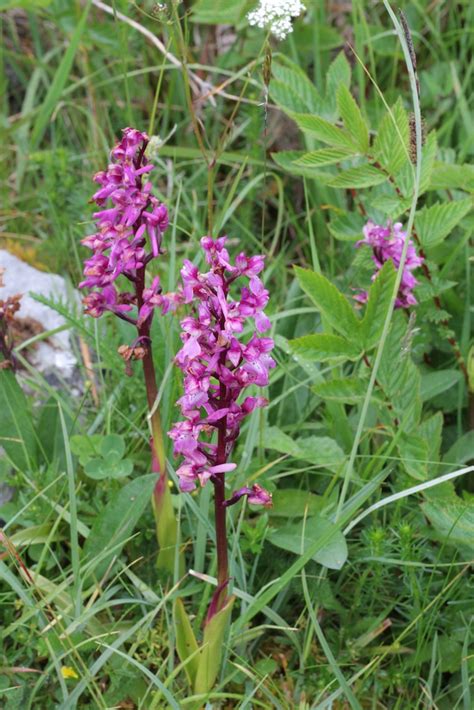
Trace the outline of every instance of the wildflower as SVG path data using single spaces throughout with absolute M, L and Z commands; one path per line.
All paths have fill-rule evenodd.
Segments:
M 366 244 L 372 248 L 372 259 L 376 267 L 372 280 L 376 278 L 378 272 L 386 261 L 392 260 L 395 268 L 399 268 L 402 254 L 406 240 L 407 234 L 402 229 L 402 224 L 398 222 L 392 225 L 389 223 L 385 226 L 377 225 L 370 221 L 363 228 L 364 239 L 357 242 L 356 247 Z M 407 248 L 406 257 L 399 289 L 395 303 L 395 308 L 408 308 L 412 305 L 416 305 L 417 301 L 413 293 L 414 288 L 418 282 L 411 272 L 423 264 L 424 259 L 417 255 L 413 241 L 410 239 Z M 354 297 L 361 303 L 366 302 L 368 295 L 365 290 Z
M 256 9 L 247 14 L 247 18 L 250 25 L 269 30 L 277 39 L 282 40 L 286 38 L 288 34 L 293 31 L 291 19 L 299 17 L 306 8 L 300 0 L 260 0 L 259 4 Z
M 168 226 L 168 209 L 153 196 L 151 183 L 145 179 L 154 167 L 144 156 L 149 137 L 144 133 L 132 128 L 126 128 L 120 141 L 111 152 L 111 163 L 106 170 L 95 174 L 94 180 L 99 186 L 92 199 L 101 209 L 93 214 L 98 228 L 96 232 L 83 239 L 82 243 L 94 253 L 85 261 L 84 278 L 79 287 L 96 289 L 84 298 L 85 312 L 96 318 L 109 311 L 126 320 L 132 320 L 126 314 L 136 305 L 139 309 L 139 325 L 152 317 L 155 306 L 165 308 L 167 304 L 166 298 L 162 296 L 157 276 L 150 289 L 144 289 L 142 284 L 145 266 L 161 253 L 162 236 Z M 120 276 L 126 277 L 134 286 L 134 293 L 117 291 L 115 283 Z
M 61 674 L 64 679 L 78 679 L 79 677 L 75 670 L 72 667 L 68 666 L 61 666 Z
M 259 335 L 271 326 L 263 311 L 268 301 L 268 293 L 258 275 L 264 267 L 264 256 L 248 257 L 241 252 L 232 264 L 226 248 L 226 238 L 213 239 L 205 236 L 200 242 L 211 270 L 201 274 L 195 265 L 186 260 L 181 272 L 183 284 L 183 296 L 185 303 L 194 303 L 194 313 L 181 320 L 183 345 L 174 361 L 185 374 L 183 396 L 177 401 L 185 420 L 175 424 L 169 434 L 174 442 L 174 454 L 184 456 L 184 461 L 177 471 L 182 491 L 194 490 L 197 481 L 202 485 L 236 468 L 236 464 L 228 461 L 240 431 L 242 420 L 258 407 L 266 406 L 267 401 L 262 396 L 248 396 L 239 403 L 241 393 L 251 385 L 264 386 L 268 384 L 269 370 L 276 365 L 270 355 L 274 344 L 272 339 Z M 259 493 L 260 487 L 241 491 L 235 500 L 247 494 L 250 501 L 268 504 L 270 494 Z M 253 333 L 246 343 L 239 339 L 248 318 L 253 320 Z M 235 301 L 231 294 L 236 280 L 246 278 L 248 285 L 240 287 L 240 297 Z M 217 444 L 212 438 L 217 432 Z
M 272 498 L 271 494 L 258 484 L 254 484 L 251 488 L 245 486 L 236 491 L 230 498 L 225 501 L 225 505 L 228 506 L 234 504 L 243 496 L 247 496 L 249 503 L 257 505 L 262 505 L 265 507 L 271 507 L 272 503 Z

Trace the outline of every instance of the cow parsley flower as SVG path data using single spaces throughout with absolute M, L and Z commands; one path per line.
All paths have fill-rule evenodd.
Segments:
M 169 435 L 174 442 L 174 453 L 185 458 L 177 471 L 182 491 L 193 491 L 198 481 L 201 485 L 237 468 L 229 459 L 239 433 L 242 420 L 256 408 L 265 406 L 267 402 L 262 396 L 247 396 L 241 401 L 239 395 L 252 384 L 262 388 L 268 384 L 269 370 L 276 365 L 270 354 L 275 344 L 271 338 L 261 336 L 271 325 L 264 312 L 269 296 L 258 275 L 264 267 L 264 256 L 247 257 L 244 253 L 239 253 L 233 264 L 225 247 L 226 237 L 215 239 L 206 236 L 200 241 L 210 268 L 207 273 L 201 273 L 193 263 L 185 261 L 181 272 L 183 284 L 182 290 L 185 303 L 193 303 L 193 313 L 181 321 L 183 346 L 174 361 L 185 374 L 183 396 L 177 401 L 185 420 L 175 423 Z M 259 487 L 241 489 L 229 500 L 228 504 L 235 502 L 243 495 L 247 495 L 250 502 L 270 505 L 271 496 Z M 250 318 L 254 322 L 250 337 L 243 341 L 241 335 Z M 248 283 L 238 288 L 237 283 L 244 278 Z
M 259 4 L 256 9 L 248 13 L 247 18 L 250 25 L 269 30 L 277 39 L 282 40 L 286 38 L 288 34 L 293 31 L 292 22 L 292 18 L 297 18 L 306 8 L 300 0 L 260 0 Z
M 363 228 L 364 239 L 357 242 L 355 246 L 367 245 L 372 248 L 372 259 L 376 268 L 371 280 L 374 280 L 385 262 L 391 259 L 395 268 L 399 268 L 402 254 L 407 236 L 402 228 L 402 224 L 398 222 L 393 225 L 389 223 L 385 226 L 375 224 L 370 221 Z M 424 259 L 417 254 L 413 241 L 410 239 L 408 246 L 400 285 L 395 304 L 395 308 L 407 308 L 418 303 L 412 291 L 418 282 L 411 272 L 423 264 Z M 362 291 L 354 298 L 362 303 L 366 303 L 368 295 L 366 291 Z

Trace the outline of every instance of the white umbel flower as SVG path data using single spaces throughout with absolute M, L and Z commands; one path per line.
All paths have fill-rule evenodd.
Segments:
M 258 7 L 247 15 L 248 20 L 250 25 L 254 25 L 262 29 L 269 29 L 276 38 L 280 40 L 285 39 L 288 34 L 292 32 L 292 18 L 296 18 L 306 9 L 300 0 L 260 0 Z

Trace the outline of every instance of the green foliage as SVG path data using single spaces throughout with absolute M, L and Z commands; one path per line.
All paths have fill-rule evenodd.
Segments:
M 315 304 L 328 324 L 351 342 L 357 344 L 360 340 L 359 332 L 360 323 L 347 300 L 329 280 L 322 275 L 296 266 L 295 271 L 300 286 Z
M 409 128 L 408 117 L 403 105 L 401 98 L 399 98 L 392 108 L 385 114 L 380 123 L 374 143 L 374 154 L 377 159 L 389 174 L 396 175 L 401 168 L 409 161 Z
M 420 241 L 424 248 L 429 249 L 437 245 L 444 240 L 472 208 L 472 201 L 469 199 L 464 199 L 443 204 L 437 203 L 431 207 L 427 207 L 417 212 L 415 225 Z
M 227 601 L 226 605 L 207 622 L 204 631 L 198 668 L 196 672 L 195 683 L 194 689 L 196 694 L 207 693 L 212 689 L 221 665 L 222 652 L 225 633 L 229 623 L 231 612 L 235 601 L 235 597 L 230 597 Z
M 157 478 L 156 474 L 149 474 L 132 480 L 115 493 L 96 518 L 89 535 L 84 546 L 83 557 L 88 563 L 88 572 L 99 579 L 104 575 L 112 561 L 119 556 L 123 547 L 135 528 L 150 500 Z
M 392 298 L 395 285 L 396 276 L 396 272 L 392 262 L 388 260 L 379 272 L 369 291 L 367 304 L 363 318 L 360 326 L 362 342 L 364 347 L 368 351 L 377 346 L 380 341 L 385 321 Z
M 335 525 L 328 520 L 320 516 L 306 518 L 300 522 L 287 524 L 270 533 L 268 539 L 273 545 L 296 554 L 301 554 L 307 551 L 314 540 L 324 535 L 329 537 L 328 542 L 312 556 L 313 560 L 330 569 L 340 570 L 347 559 L 348 552 L 345 538 Z
M 337 104 L 339 113 L 342 118 L 344 126 L 352 136 L 361 154 L 366 154 L 369 148 L 369 133 L 367 125 L 357 104 L 346 85 L 342 82 L 337 89 Z
M 290 341 L 290 347 L 294 353 L 303 358 L 312 361 L 343 360 L 357 360 L 360 356 L 360 352 L 358 348 L 353 345 L 347 340 L 339 336 L 328 334 L 316 334 L 312 335 L 306 335 Z
M 110 434 L 102 439 L 100 443 L 100 452 L 101 458 L 91 458 L 84 466 L 84 471 L 88 477 L 97 480 L 120 478 L 128 476 L 133 472 L 133 461 L 123 458 L 125 451 L 125 444 L 123 438 L 115 434 Z
M 267 432 L 265 439 L 265 446 L 270 449 L 289 455 L 297 459 L 302 459 L 308 461 L 316 466 L 320 466 L 332 469 L 339 467 L 344 460 L 344 453 L 338 444 L 332 439 L 328 437 L 318 437 L 314 436 L 294 439 L 276 427 L 271 427 Z
M 16 374 L 0 369 L 0 515 L 2 526 L 0 593 L 4 638 L 0 693 L 1 708 L 138 707 L 269 706 L 416 708 L 429 702 L 441 710 L 471 707 L 472 641 L 469 563 L 472 557 L 472 477 L 462 472 L 474 464 L 470 393 L 460 363 L 470 364 L 472 297 L 473 120 L 468 78 L 472 75 L 472 5 L 412 3 L 406 12 L 418 61 L 421 110 L 425 123 L 421 191 L 414 217 L 416 251 L 425 250 L 425 267 L 415 270 L 417 307 L 389 314 L 396 275 L 389 262 L 372 282 L 374 267 L 369 248 L 354 249 L 367 221 L 408 223 L 415 183 L 412 95 L 400 45 L 383 4 L 354 4 L 350 13 L 312 2 L 283 45 L 247 24 L 246 13 L 258 4 L 249 0 L 181 3 L 110 3 L 111 13 L 89 3 L 3 2 L 0 90 L 4 147 L 1 171 L 1 245 L 28 261 L 78 283 L 85 253 L 79 239 L 92 232 L 92 175 L 106 166 L 109 149 L 125 125 L 137 126 L 162 140 L 150 179 L 171 213 L 156 271 L 165 290 L 175 290 L 183 258 L 197 262 L 201 234 L 229 234 L 229 252 L 263 253 L 276 362 L 265 396 L 270 404 L 245 420 L 231 459 L 238 467 L 226 477 L 226 495 L 256 481 L 272 490 L 274 507 L 265 510 L 241 501 L 228 509 L 229 594 L 236 597 L 215 623 L 203 624 L 215 584 L 214 508 L 210 483 L 187 495 L 176 490 L 171 442 L 166 441 L 167 466 L 174 485 L 158 491 L 150 466 L 145 394 L 137 362 L 127 378 L 116 349 L 135 338 L 129 325 L 112 318 L 82 319 L 75 301 L 56 305 L 68 325 L 79 364 L 71 385 L 34 371 L 35 345 L 26 347 L 16 331 L 13 339 L 22 365 Z M 186 306 L 154 322 L 153 343 L 164 432 L 176 419 L 181 383 L 171 361 L 179 345 L 179 321 L 188 310 Z M 170 573 L 166 580 L 157 569 L 152 497 L 158 523 L 180 538 L 159 551 Z M 364 306 L 352 297 L 364 289 L 370 294 Z M 205 158 L 195 135 L 203 137 Z
M 29 406 L 25 396 L 13 373 L 7 369 L 0 369 L 0 444 L 4 449 L 10 460 L 16 467 L 25 472 L 33 468 L 37 459 L 37 441 Z

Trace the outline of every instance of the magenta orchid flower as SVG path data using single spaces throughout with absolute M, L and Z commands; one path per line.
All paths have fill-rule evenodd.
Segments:
M 364 244 L 372 247 L 372 259 L 376 268 L 371 280 L 374 280 L 385 262 L 391 259 L 395 268 L 399 269 L 402 252 L 408 235 L 402 229 L 402 224 L 398 222 L 392 225 L 389 223 L 385 226 L 375 224 L 370 221 L 363 228 L 364 238 L 356 243 L 357 248 Z M 424 259 L 417 255 L 414 242 L 410 239 L 407 249 L 406 259 L 404 265 L 401 282 L 395 303 L 395 308 L 407 308 L 418 303 L 412 291 L 418 282 L 411 272 L 423 264 Z M 361 303 L 366 303 L 368 296 L 367 291 L 363 291 L 354 297 Z

